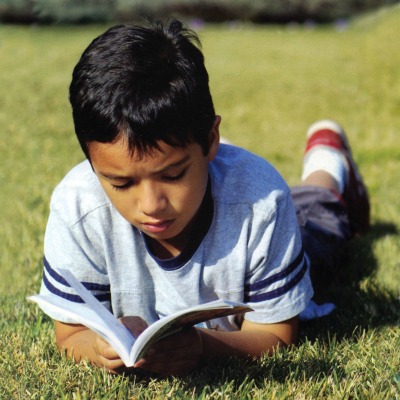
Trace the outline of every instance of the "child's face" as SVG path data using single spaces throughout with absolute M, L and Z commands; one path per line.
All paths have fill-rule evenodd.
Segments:
M 218 148 L 219 138 L 218 126 L 221 119 L 217 118 L 210 136 L 211 144 L 209 153 L 205 156 L 201 148 L 197 143 L 193 143 L 184 148 L 172 147 L 164 143 L 160 143 L 160 150 L 155 150 L 154 154 L 138 157 L 130 153 L 126 142 L 123 138 L 114 143 L 106 143 L 94 142 L 90 143 L 89 150 L 93 168 L 103 188 L 111 202 L 121 215 L 134 226 L 166 248 L 174 255 L 178 254 L 186 243 L 185 239 L 190 232 L 190 224 L 200 207 L 205 194 L 208 180 L 208 162 L 214 159 Z

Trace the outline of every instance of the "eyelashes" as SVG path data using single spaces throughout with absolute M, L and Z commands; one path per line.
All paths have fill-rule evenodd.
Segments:
M 171 182 L 177 182 L 184 178 L 189 168 L 188 166 L 187 168 L 183 169 L 179 174 L 171 176 L 166 175 L 161 178 L 162 181 Z M 111 184 L 111 186 L 114 190 L 119 191 L 125 191 L 135 185 L 135 182 L 131 181 L 128 181 L 128 182 L 122 185 L 117 185 Z
M 132 182 L 129 182 L 123 185 L 115 185 L 111 184 L 111 186 L 114 190 L 119 191 L 124 191 L 130 188 L 133 184 Z
M 189 168 L 185 168 L 184 170 L 177 175 L 173 176 L 167 176 L 163 177 L 163 180 L 170 181 L 168 182 L 178 181 L 184 177 L 185 176 L 188 169 Z

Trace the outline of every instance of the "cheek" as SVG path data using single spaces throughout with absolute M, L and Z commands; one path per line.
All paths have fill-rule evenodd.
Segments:
M 133 202 L 129 201 L 129 198 L 123 198 L 116 196 L 118 197 L 114 197 L 111 201 L 113 203 L 114 207 L 118 209 L 121 212 L 125 213 L 133 210 Z
M 133 208 L 133 202 L 134 201 L 130 200 L 129 196 L 123 193 L 124 192 L 119 193 L 118 191 L 114 190 L 111 188 L 107 188 L 103 187 L 107 196 L 114 207 L 119 213 L 125 217 L 129 217 L 129 214 L 132 214 Z
M 207 180 L 203 181 L 201 180 L 195 185 L 190 185 L 186 189 L 184 193 L 181 198 L 181 207 L 188 213 L 193 215 L 197 212 L 202 203 L 205 193 L 207 185 Z
M 129 201 L 129 198 L 123 199 L 119 198 L 114 200 L 109 199 L 113 205 L 113 206 L 122 217 L 127 221 L 134 226 L 138 226 L 139 220 L 140 219 L 137 210 L 134 205 L 134 201 Z
M 176 212 L 183 214 L 192 214 L 194 209 L 201 203 L 201 195 L 199 187 L 194 187 L 191 185 L 183 185 L 179 187 L 172 188 L 165 193 L 168 200 L 169 206 Z M 200 196 L 200 201 L 198 200 Z

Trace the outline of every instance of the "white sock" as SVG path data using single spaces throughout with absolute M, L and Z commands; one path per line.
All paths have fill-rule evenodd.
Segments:
M 326 147 L 321 146 L 311 150 L 307 155 L 304 160 L 302 177 L 301 178 L 303 182 L 311 173 L 322 170 L 330 174 L 338 183 L 339 192 L 342 194 L 347 180 L 347 175 L 348 175 L 345 162 L 342 154 L 338 151 L 325 146 Z

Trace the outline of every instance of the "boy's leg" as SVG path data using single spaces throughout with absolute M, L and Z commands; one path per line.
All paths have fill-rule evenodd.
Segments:
M 344 179 L 342 185 L 339 185 L 339 193 L 345 203 L 353 235 L 359 235 L 364 233 L 368 230 L 370 222 L 370 208 L 367 190 L 352 155 L 350 146 L 343 128 L 334 121 L 327 120 L 323 120 L 315 123 L 310 127 L 307 133 L 307 143 L 306 148 L 305 161 L 313 155 L 322 152 L 330 151 L 332 155 L 328 156 L 324 155 L 327 159 L 337 163 L 334 156 L 340 157 L 343 162 L 341 163 L 342 167 L 339 171 Z M 338 168 L 328 168 L 327 173 L 333 171 L 333 176 L 336 178 Z
M 343 129 L 333 121 L 325 120 L 313 124 L 308 131 L 303 173 L 302 177 L 303 183 L 299 186 L 292 188 L 292 196 L 295 204 L 303 238 L 304 246 L 311 260 L 312 269 L 335 266 L 341 255 L 346 243 L 351 237 L 365 232 L 369 226 L 369 203 L 367 191 L 351 154 L 350 147 Z

